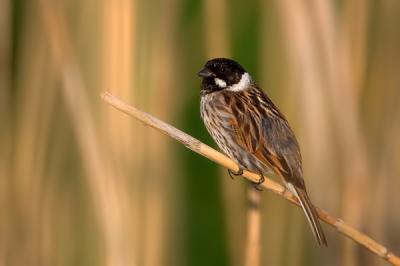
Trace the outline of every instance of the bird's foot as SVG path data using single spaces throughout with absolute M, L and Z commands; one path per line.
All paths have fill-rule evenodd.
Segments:
M 262 184 L 265 180 L 265 179 L 264 175 L 260 173 L 259 175 L 259 179 L 255 182 L 251 182 L 253 183 L 255 189 L 259 191 L 262 191 L 263 190 L 261 186 Z
M 243 169 L 239 168 L 239 170 L 235 172 L 229 169 L 228 170 L 229 176 L 232 178 L 230 179 L 234 179 L 235 176 L 241 176 L 243 173 Z

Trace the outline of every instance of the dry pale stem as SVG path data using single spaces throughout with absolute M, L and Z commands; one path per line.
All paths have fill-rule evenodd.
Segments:
M 247 193 L 248 193 L 247 198 L 248 202 L 247 217 L 247 237 L 246 241 L 245 266 L 260 266 L 260 254 L 261 246 L 260 248 L 261 225 L 260 200 L 260 191 L 256 190 L 253 186 L 249 186 Z
M 145 124 L 154 128 L 162 133 L 175 139 L 193 151 L 235 172 L 239 170 L 238 165 L 226 156 L 189 135 L 170 125 L 136 108 L 129 105 L 107 92 L 103 92 L 101 96 L 103 100 L 115 108 L 139 120 Z M 371 252 L 392 264 L 400 266 L 400 258 L 391 252 L 384 246 L 356 229 L 350 226 L 340 219 L 333 216 L 321 209 L 317 208 L 318 214 L 321 220 L 333 227 L 339 232 L 360 245 L 366 248 Z M 271 191 L 281 196 L 295 205 L 299 206 L 297 199 L 281 185 L 267 178 L 262 185 L 263 188 Z M 249 180 L 255 182 L 259 179 L 258 175 L 244 170 L 243 176 Z

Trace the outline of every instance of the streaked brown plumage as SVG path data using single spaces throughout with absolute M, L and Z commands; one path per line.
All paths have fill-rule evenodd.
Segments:
M 263 176 L 274 173 L 280 176 L 289 190 L 297 196 L 309 222 L 318 243 L 326 245 L 327 243 L 316 212 L 308 196 L 303 178 L 301 156 L 299 146 L 293 132 L 285 118 L 264 92 L 252 81 L 250 75 L 237 63 L 231 59 L 217 58 L 207 62 L 199 74 L 203 78 L 201 92 L 201 116 L 208 131 L 222 151 L 235 161 L 242 168 L 259 174 L 263 182 Z

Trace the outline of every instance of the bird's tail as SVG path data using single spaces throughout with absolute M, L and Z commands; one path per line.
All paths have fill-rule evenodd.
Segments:
M 288 183 L 288 185 L 290 189 L 295 195 L 298 199 L 310 225 L 313 233 L 319 245 L 323 245 L 327 246 L 327 242 L 323 230 L 319 221 L 318 215 L 316 211 L 307 194 L 306 190 L 301 188 L 297 187 L 290 183 Z

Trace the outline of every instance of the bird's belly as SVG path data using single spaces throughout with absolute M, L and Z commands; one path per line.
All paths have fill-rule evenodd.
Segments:
M 270 169 L 260 162 L 254 155 L 250 153 L 245 150 L 234 141 L 230 136 L 230 132 L 226 132 L 225 130 L 208 130 L 210 134 L 214 140 L 217 144 L 219 148 L 242 168 L 256 173 L 261 173 L 265 175 L 271 172 Z

